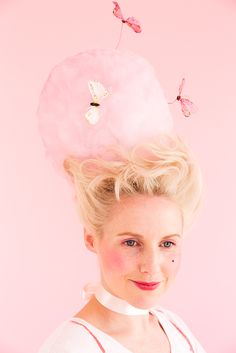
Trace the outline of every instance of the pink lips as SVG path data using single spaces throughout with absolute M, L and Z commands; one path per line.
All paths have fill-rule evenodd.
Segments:
M 146 290 L 153 290 L 157 288 L 160 284 L 162 282 L 139 282 L 133 281 L 135 285 L 141 289 Z

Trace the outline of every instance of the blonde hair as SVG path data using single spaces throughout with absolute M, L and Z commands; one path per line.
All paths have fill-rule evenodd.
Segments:
M 71 177 L 75 188 L 76 202 L 79 215 L 83 224 L 97 234 L 101 234 L 103 225 L 109 215 L 112 206 L 115 202 L 119 202 L 123 196 L 130 196 L 139 194 L 164 196 L 176 202 L 182 211 L 184 222 L 184 230 L 190 225 L 199 208 L 202 191 L 202 184 L 201 171 L 190 150 L 180 137 L 173 135 L 159 135 L 154 142 L 145 143 L 139 144 L 130 149 L 118 145 L 110 146 L 109 151 L 113 153 L 113 158 L 109 160 L 100 158 L 90 158 L 80 161 L 77 157 L 69 156 L 64 161 L 64 168 Z

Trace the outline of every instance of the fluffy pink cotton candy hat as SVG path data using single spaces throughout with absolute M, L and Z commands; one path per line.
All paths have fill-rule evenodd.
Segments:
M 104 49 L 91 49 L 77 54 L 66 59 L 53 68 L 47 80 L 41 93 L 37 114 L 39 121 L 39 130 L 46 149 L 46 154 L 58 171 L 64 174 L 63 163 L 64 159 L 70 155 L 83 159 L 100 157 L 105 158 L 111 158 L 106 152 L 110 145 L 118 144 L 128 148 L 140 143 L 153 141 L 160 133 L 172 133 L 173 123 L 168 104 L 156 75 L 154 69 L 146 59 L 128 50 Z

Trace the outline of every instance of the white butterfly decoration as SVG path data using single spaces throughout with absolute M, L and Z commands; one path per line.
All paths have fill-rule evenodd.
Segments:
M 93 125 L 97 123 L 100 117 L 99 107 L 102 99 L 109 95 L 109 93 L 99 81 L 94 81 L 90 80 L 89 82 L 88 80 L 88 85 L 92 98 L 92 103 L 90 103 L 91 107 L 89 109 L 86 113 L 85 116 L 89 123 Z

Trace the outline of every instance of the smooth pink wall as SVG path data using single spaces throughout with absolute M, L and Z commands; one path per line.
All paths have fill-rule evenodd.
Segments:
M 56 174 L 45 157 L 43 147 L 38 133 L 35 113 L 41 88 L 52 66 L 66 57 L 84 49 L 96 47 L 115 47 L 119 36 L 120 23 L 112 14 L 112 1 L 44 0 L 6 0 L 0 2 L 0 157 L 1 164 L 0 201 L 0 353 L 29 353 L 36 352 L 41 343 L 60 322 L 77 311 L 83 304 L 80 293 L 85 282 L 98 278 L 98 272 L 95 255 L 86 251 L 82 238 L 82 228 L 75 211 L 70 191 L 66 182 Z M 155 67 L 168 100 L 175 98 L 181 77 L 186 76 L 185 94 L 192 98 L 198 108 L 198 113 L 188 119 L 184 118 L 177 103 L 171 107 L 177 130 L 188 140 L 201 164 L 204 181 L 204 204 L 201 212 L 185 243 L 182 266 L 174 285 L 163 300 L 162 304 L 182 317 L 205 348 L 208 353 L 236 353 L 235 318 L 236 311 L 235 258 L 236 240 L 235 229 L 236 172 L 235 168 L 236 94 L 236 5 L 235 1 L 199 0 L 131 1 L 119 0 L 125 15 L 133 15 L 140 19 L 143 29 L 142 34 L 135 34 L 128 26 L 124 27 L 120 48 L 128 48 L 148 58 Z

